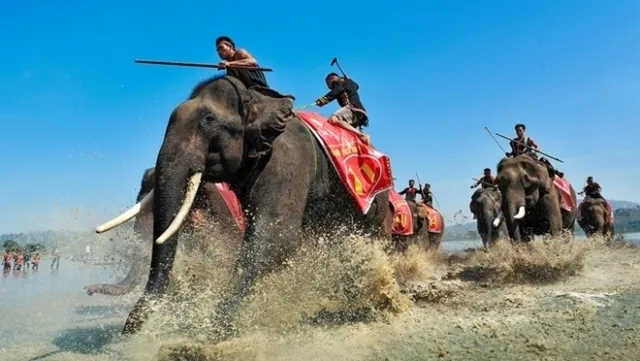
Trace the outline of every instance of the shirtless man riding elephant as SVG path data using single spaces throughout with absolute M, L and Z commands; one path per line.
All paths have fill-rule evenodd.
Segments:
M 510 141 L 511 151 L 504 154 L 508 157 L 515 157 L 519 155 L 527 155 L 531 157 L 548 168 L 552 172 L 562 178 L 565 174 L 552 166 L 548 159 L 544 158 L 538 158 L 537 153 L 540 149 L 538 144 L 532 138 L 525 135 L 526 129 L 526 125 L 521 123 L 515 124 L 516 137 Z

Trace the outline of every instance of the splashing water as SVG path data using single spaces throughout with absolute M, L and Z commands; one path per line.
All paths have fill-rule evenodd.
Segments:
M 129 311 L 141 293 L 141 288 L 123 297 L 87 296 L 82 288 L 91 283 L 112 281 L 140 256 L 130 251 L 136 240 L 126 228 L 106 237 L 94 239 L 94 248 L 99 256 L 114 256 L 116 265 L 104 266 L 79 265 L 63 258 L 59 271 L 51 271 L 44 259 L 38 272 L 15 278 L 12 274 L 4 278 L 0 302 L 0 351 L 3 360 L 258 360 L 406 360 L 440 358 L 460 360 L 488 359 L 512 360 L 515 354 L 531 358 L 546 357 L 577 361 L 600 351 L 630 358 L 640 334 L 624 311 L 640 306 L 638 273 L 639 249 L 604 247 L 596 241 L 571 242 L 561 239 L 534 243 L 529 247 L 514 247 L 503 241 L 487 253 L 475 250 L 451 254 L 429 253 L 413 246 L 403 255 L 385 253 L 384 244 L 354 235 L 336 235 L 334 239 L 309 239 L 299 253 L 280 271 L 263 278 L 235 318 L 240 336 L 217 344 L 211 342 L 216 305 L 229 289 L 233 278 L 233 265 L 238 252 L 229 241 L 204 228 L 181 238 L 168 296 L 156 305 L 156 310 L 140 334 L 127 339 L 119 335 Z M 578 299 L 557 297 L 558 292 L 620 292 L 621 297 L 601 308 Z M 84 239 L 64 243 L 67 254 L 85 243 Z M 615 323 L 618 328 L 604 334 L 598 330 Z

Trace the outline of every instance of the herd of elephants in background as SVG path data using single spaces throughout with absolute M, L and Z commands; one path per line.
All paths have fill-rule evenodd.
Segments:
M 87 287 L 88 294 L 123 295 L 131 291 L 148 275 L 145 290 L 129 315 L 123 330 L 124 335 L 134 333 L 140 329 L 151 311 L 148 304 L 166 293 L 175 257 L 179 234 L 195 227 L 202 222 L 216 224 L 216 229 L 239 250 L 238 266 L 244 271 L 236 277 L 231 295 L 222 302 L 216 315 L 222 339 L 234 335 L 233 317 L 240 303 L 249 293 L 252 285 L 265 275 L 279 269 L 306 240 L 303 234 L 328 235 L 336 234 L 345 225 L 376 238 L 389 239 L 393 251 L 402 252 L 411 242 L 433 250 L 439 249 L 442 234 L 429 233 L 427 216 L 414 203 L 409 202 L 415 231 L 409 236 L 392 235 L 394 216 L 387 190 L 377 194 L 369 210 L 363 214 L 339 177 L 326 152 L 293 109 L 293 97 L 280 94 L 270 89 L 257 87 L 247 88 L 235 78 L 225 76 L 201 82 L 192 92 L 189 98 L 177 106 L 171 115 L 155 166 L 144 172 L 136 205 L 121 215 L 99 227 L 99 232 L 107 231 L 135 217 L 134 232 L 139 239 L 139 259 L 130 262 L 131 268 L 123 280 L 116 284 L 100 284 Z M 496 189 L 490 187 L 474 191 L 469 206 L 477 221 L 477 227 L 486 251 L 500 238 L 510 238 L 514 243 L 529 242 L 534 235 L 558 237 L 566 232 L 573 236 L 578 208 L 575 190 L 571 187 L 572 209 L 566 210 L 561 207 L 561 196 L 553 181 L 554 171 L 526 155 L 502 159 L 497 166 Z M 588 235 L 601 234 L 609 238 L 614 235 L 606 200 L 589 198 L 582 203 L 580 225 Z M 243 230 L 239 227 L 217 187 L 217 183 L 231 184 L 249 220 Z M 259 150 L 259 157 L 248 156 L 247 143 Z

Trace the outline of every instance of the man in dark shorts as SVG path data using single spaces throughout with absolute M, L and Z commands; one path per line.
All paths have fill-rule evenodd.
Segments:
M 364 144 L 370 145 L 370 141 L 369 137 L 357 129 L 368 124 L 368 117 L 365 109 L 360 100 L 358 92 L 359 86 L 356 82 L 349 78 L 345 77 L 341 77 L 335 73 L 331 73 L 326 76 L 325 80 L 326 84 L 330 91 L 322 97 L 316 100 L 316 105 L 321 107 L 337 99 L 340 108 L 329 117 L 328 121 L 333 124 L 339 126 L 356 134 Z
M 253 70 L 233 68 L 228 66 L 237 66 L 258 68 L 259 66 L 256 59 L 245 49 L 237 48 L 233 40 L 226 36 L 221 36 L 216 39 L 216 50 L 222 61 L 217 65 L 222 69 L 226 69 L 227 75 L 232 76 L 240 80 L 247 88 L 256 85 L 269 88 L 266 78 L 263 72 L 258 70 Z

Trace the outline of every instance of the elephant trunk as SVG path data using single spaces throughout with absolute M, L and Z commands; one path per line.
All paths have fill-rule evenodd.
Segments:
M 526 212 L 524 197 L 524 190 L 517 191 L 509 189 L 504 194 L 502 205 L 503 215 L 504 213 L 509 236 L 514 242 L 521 242 L 520 223 L 524 217 Z
M 97 293 L 112 296 L 121 296 L 129 293 L 137 286 L 144 275 L 150 260 L 148 256 L 139 257 L 131 261 L 131 267 L 125 277 L 119 282 L 115 284 L 100 284 L 87 287 L 87 293 L 90 295 Z
M 189 211 L 195 197 L 202 176 L 201 172 L 192 173 L 191 167 L 173 163 L 171 164 L 158 164 L 156 176 L 156 193 L 153 204 L 154 210 L 153 237 L 154 241 L 152 251 L 151 268 L 145 292 L 156 297 L 165 293 L 169 282 L 169 278 L 173 265 L 177 248 L 178 231 Z M 187 185 L 187 179 L 190 180 Z
M 489 209 L 485 209 L 482 214 L 480 222 L 482 222 L 484 230 L 481 234 L 483 244 L 486 249 L 491 245 L 492 240 L 493 226 L 493 218 L 494 218 L 492 213 Z

